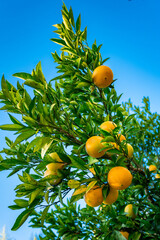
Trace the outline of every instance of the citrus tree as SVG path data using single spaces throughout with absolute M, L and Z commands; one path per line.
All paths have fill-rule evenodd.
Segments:
M 62 12 L 63 23 L 54 25 L 58 37 L 51 39 L 54 43 L 61 45 L 60 54 L 55 51 L 52 55 L 57 65 L 57 77 L 47 82 L 43 74 L 40 61 L 31 73 L 17 72 L 13 76 L 25 80 L 22 84 L 17 80 L 17 88 L 3 77 L 1 83 L 2 89 L 0 96 L 3 111 L 7 111 L 12 123 L 1 125 L 0 129 L 14 131 L 17 136 L 14 142 L 6 137 L 6 142 L 8 146 L 1 151 L 4 157 L 0 159 L 0 171 L 8 170 L 10 178 L 14 173 L 18 176 L 20 183 L 15 188 L 16 199 L 9 208 L 13 210 L 22 209 L 15 222 L 11 230 L 17 230 L 29 218 L 31 227 L 43 229 L 39 240 L 60 239 L 87 239 L 117 239 L 121 240 L 126 239 L 134 240 L 143 239 L 160 239 L 160 176 L 159 171 L 160 147 L 160 116 L 156 113 L 151 113 L 149 99 L 144 97 L 142 107 L 136 107 L 129 101 L 122 104 L 118 102 L 122 95 L 118 96 L 114 86 L 114 78 L 112 70 L 104 64 L 109 58 L 103 60 L 100 52 L 101 46 L 97 46 L 95 41 L 90 48 L 87 43 L 87 28 L 81 31 L 81 15 L 75 22 L 71 7 L 69 11 L 63 3 Z M 30 95 L 25 86 L 32 87 L 33 91 Z

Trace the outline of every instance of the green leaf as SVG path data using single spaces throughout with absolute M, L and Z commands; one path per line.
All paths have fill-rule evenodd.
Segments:
M 136 115 L 137 114 L 132 114 L 128 116 L 124 121 L 124 125 L 125 125 L 131 121 Z
M 42 190 L 43 189 L 39 188 L 37 189 L 31 193 L 31 195 L 29 200 L 29 204 L 31 204 L 35 199 L 36 198 L 38 197 Z
M 7 207 L 13 210 L 18 210 L 24 208 L 17 205 L 11 205 Z
M 122 154 L 120 153 L 122 152 L 117 149 L 111 149 L 107 150 L 107 153 L 120 154 Z
M 73 12 L 71 7 L 70 6 L 69 15 L 69 16 L 71 20 L 72 26 L 75 27 L 74 17 Z
M 30 74 L 22 72 L 18 73 L 13 74 L 13 76 L 24 80 L 34 80 L 33 76 Z
M 68 155 L 68 156 L 70 159 L 73 165 L 74 166 L 78 168 L 78 169 L 85 170 L 88 168 L 85 166 L 86 164 L 82 159 L 76 158 L 72 156 L 72 157 Z
M 33 139 L 28 145 L 25 151 L 26 152 L 30 150 L 32 148 L 38 145 L 41 145 L 42 141 L 41 141 L 43 137 L 37 137 Z
M 10 114 L 8 114 L 11 120 L 14 124 L 18 124 L 22 126 L 24 126 L 20 123 L 22 122 L 20 122 L 14 117 Z
M 2 91 L 4 95 L 7 99 L 11 97 L 10 96 L 7 84 L 5 80 L 4 76 L 3 74 L 1 81 L 1 85 Z
M 96 181 L 92 181 L 88 184 L 86 192 L 88 192 L 90 189 L 94 187 L 97 182 L 97 179 Z
M 134 240 L 139 240 L 141 236 L 141 233 L 135 232 L 132 234 L 131 235 L 131 239 Z
M 103 198 L 104 199 L 106 199 L 107 195 L 108 197 L 109 191 L 109 186 L 107 185 L 105 185 L 102 190 Z
M 4 124 L 6 125 L 2 125 L 1 124 L 0 129 L 4 130 L 15 131 L 22 129 L 24 127 L 22 125 L 14 124 Z
M 91 165 L 97 162 L 99 162 L 99 160 L 90 156 L 88 158 L 88 165 Z
M 41 215 L 41 224 L 43 228 L 44 222 L 48 211 L 50 207 L 50 206 L 46 206 L 48 207 L 45 207 Z
M 38 89 L 44 90 L 44 86 L 42 84 L 32 80 L 26 80 L 24 84 L 33 88 Z
M 78 32 L 80 30 L 81 26 L 81 15 L 79 15 L 76 22 L 76 32 Z
M 16 146 L 16 145 L 25 140 L 26 140 L 32 136 L 36 133 L 35 130 L 28 130 L 30 129 L 26 130 L 26 132 L 22 132 L 16 139 L 14 143 L 13 142 L 12 147 Z
M 17 218 L 11 230 L 14 231 L 15 231 L 20 228 L 27 219 L 32 211 L 34 210 L 30 209 L 26 209 L 28 210 L 24 210 Z
M 42 160 L 45 155 L 47 151 L 51 145 L 53 141 L 54 140 L 49 137 L 47 137 L 43 139 L 43 146 L 41 150 L 41 154 Z
M 60 45 L 65 46 L 66 46 L 66 44 L 64 40 L 60 39 L 53 38 L 50 40 Z
M 76 89 L 78 88 L 87 87 L 88 87 L 92 84 L 85 82 L 81 82 L 77 84 Z
M 83 193 L 76 195 L 72 195 L 72 196 L 70 200 L 70 202 L 71 204 L 83 198 L 83 197 L 85 193 Z
M 28 201 L 24 199 L 15 199 L 14 201 L 18 206 L 23 207 L 27 207 L 28 205 Z
M 65 14 L 62 13 L 62 17 L 64 25 L 65 25 L 66 29 L 70 30 L 71 28 L 71 26 Z

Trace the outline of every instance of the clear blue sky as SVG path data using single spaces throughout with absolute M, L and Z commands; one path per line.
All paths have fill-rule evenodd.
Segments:
M 66 7 L 72 7 L 76 17 L 81 13 L 82 19 L 82 27 L 88 26 L 88 41 L 90 45 L 96 39 L 98 44 L 103 43 L 102 54 L 103 58 L 111 57 L 107 65 L 112 68 L 114 75 L 118 80 L 115 84 L 115 88 L 119 94 L 123 92 L 123 102 L 131 98 L 132 102 L 137 105 L 141 105 L 142 96 L 149 96 L 151 103 L 151 110 L 160 113 L 160 96 L 159 92 L 160 88 L 160 27 L 160 17 L 159 13 L 160 5 L 160 0 L 103 0 L 99 1 L 91 0 L 85 1 L 65 0 Z M 52 24 L 61 23 L 61 11 L 62 1 L 58 0 L 49 0 L 45 1 L 39 0 L 22 0 L 6 0 L 0 2 L 0 27 L 1 31 L 0 44 L 0 77 L 4 73 L 7 79 L 13 83 L 17 82 L 12 76 L 13 73 L 22 71 L 30 73 L 37 63 L 41 60 L 45 76 L 49 80 L 56 75 L 56 71 L 51 54 L 58 47 L 48 39 L 54 37 Z M 0 221 L 0 231 L 3 225 L 6 225 L 8 234 L 17 240 L 28 240 L 33 239 L 31 234 L 37 230 L 27 229 L 27 223 L 16 232 L 9 231 L 18 215 L 18 212 L 10 210 L 6 206 L 13 204 L 14 194 L 13 189 L 17 181 L 16 177 L 5 178 L 6 174 L 1 172 L 0 177 L 1 187 L 0 210 L 1 214 Z M 7 114 L 0 112 L 0 124 L 5 124 L 8 120 Z M 13 135 L 0 131 L 1 137 L 1 148 L 5 147 L 4 138 L 4 134 L 9 137 Z

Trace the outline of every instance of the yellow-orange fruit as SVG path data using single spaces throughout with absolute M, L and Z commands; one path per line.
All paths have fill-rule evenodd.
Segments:
M 102 188 L 96 185 L 88 191 L 85 195 L 84 199 L 87 205 L 91 206 L 92 207 L 96 207 L 100 205 L 103 201 Z
M 86 143 L 86 152 L 87 152 L 89 156 L 96 158 L 100 158 L 101 157 L 105 154 L 106 150 L 104 150 L 100 152 L 99 152 L 103 147 L 104 149 L 104 145 L 100 142 L 104 139 L 102 137 L 98 136 L 93 136 L 89 138 Z
M 160 178 L 160 174 L 156 174 L 155 178 L 158 179 Z
M 128 232 L 124 231 L 120 231 L 121 234 L 128 240 L 129 234 Z
M 93 82 L 97 87 L 101 88 L 105 88 L 109 86 L 113 81 L 113 73 L 111 69 L 107 66 L 102 65 L 98 67 L 93 71 L 93 73 L 92 78 Z
M 158 168 L 154 165 L 150 165 L 149 167 L 149 171 L 153 171 L 151 172 L 156 173 L 157 169 Z
M 111 188 L 110 189 L 109 193 L 106 198 L 103 202 L 104 204 L 108 204 L 108 205 L 112 204 L 117 200 L 118 196 L 118 190 Z
M 48 170 L 46 170 L 44 174 L 44 177 L 50 176 L 48 177 L 52 176 L 50 175 L 57 176 L 57 172 L 52 171 Z M 54 179 L 50 179 L 49 182 L 49 183 L 53 185 L 57 185 L 59 182 L 60 184 L 61 178 L 52 178 Z
M 128 204 L 125 208 L 124 211 L 126 214 L 126 216 L 133 218 L 137 217 L 136 216 L 133 210 L 133 205 L 132 204 Z
M 130 159 L 133 155 L 133 151 L 134 152 L 133 148 L 128 142 L 127 145 L 128 156 Z
M 54 153 L 49 154 L 50 157 L 56 161 L 51 163 L 50 163 L 46 166 L 48 170 L 56 172 L 58 169 L 63 169 L 64 165 L 64 162 L 61 160 L 56 152 L 52 152 Z
M 126 140 L 125 136 L 121 134 L 118 134 L 118 138 L 121 143 L 123 140 Z
M 125 189 L 131 184 L 132 180 L 132 175 L 128 169 L 124 167 L 118 166 L 116 167 L 114 167 L 109 171 L 108 176 L 108 182 L 111 188 L 113 188 L 117 190 L 121 190 Z
M 113 129 L 117 127 L 117 126 L 114 122 L 110 121 L 107 121 L 103 122 L 100 126 L 100 128 L 108 132 L 112 132 Z

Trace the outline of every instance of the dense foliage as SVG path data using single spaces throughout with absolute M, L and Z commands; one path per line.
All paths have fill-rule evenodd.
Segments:
M 62 45 L 60 54 L 52 53 L 54 60 L 57 64 L 58 76 L 47 82 L 43 74 L 40 62 L 31 73 L 17 73 L 13 76 L 25 80 L 22 85 L 18 80 L 15 88 L 3 75 L 1 83 L 2 89 L 0 97 L 3 106 L 1 110 L 8 112 L 12 124 L 1 125 L 0 129 L 16 132 L 17 137 L 14 142 L 6 137 L 8 148 L 4 148 L 1 152 L 6 156 L 0 159 L 0 171 L 9 170 L 9 175 L 18 174 L 20 184 L 15 189 L 16 198 L 13 205 L 8 207 L 14 210 L 22 209 L 21 213 L 16 220 L 12 230 L 17 230 L 29 217 L 31 227 L 41 228 L 43 233 L 39 238 L 44 240 L 69 239 L 106 239 L 125 239 L 119 231 L 129 231 L 129 239 L 160 239 L 160 179 L 155 177 L 155 173 L 148 170 L 148 166 L 152 164 L 159 168 L 160 150 L 160 115 L 150 112 L 149 98 L 144 98 L 142 107 L 136 107 L 130 101 L 123 104 L 119 103 L 120 98 L 117 94 L 113 84 L 103 90 L 95 86 L 92 80 L 92 73 L 95 68 L 105 63 L 108 59 L 103 60 L 100 51 L 101 47 L 94 42 L 91 48 L 86 44 L 87 28 L 81 31 L 81 18 L 80 14 L 75 23 L 72 8 L 68 11 L 65 5 L 63 5 L 62 13 L 63 23 L 54 25 L 58 29 L 54 32 L 60 37 L 51 39 L 54 43 Z M 110 169 L 116 166 L 124 166 L 128 168 L 134 177 L 131 186 L 119 192 L 118 200 L 112 205 L 102 205 L 94 209 L 84 204 L 79 205 L 77 201 L 83 198 L 84 193 L 72 196 L 73 190 L 68 185 L 69 180 L 77 180 L 75 188 L 85 184 L 87 191 L 96 184 L 101 186 L 105 184 L 103 194 L 105 198 L 108 193 L 107 175 Z M 134 149 L 134 154 L 132 158 L 128 158 L 122 142 L 119 149 L 109 149 L 105 155 L 98 159 L 88 156 L 85 149 L 85 142 L 92 136 L 103 134 L 106 145 L 109 141 L 116 142 L 117 133 L 123 134 Z M 53 185 L 49 182 L 53 176 L 44 177 L 46 165 L 53 161 L 48 153 L 56 152 L 65 164 L 63 169 L 58 170 L 58 175 L 53 177 L 63 179 L 57 185 Z M 106 120 L 112 120 L 117 126 L 111 134 L 98 128 Z M 136 218 L 130 218 L 124 213 L 124 209 L 127 204 L 133 204 L 133 208 Z M 27 92 L 25 84 L 33 89 L 33 95 Z M 90 167 L 94 167 L 95 175 L 90 172 Z

